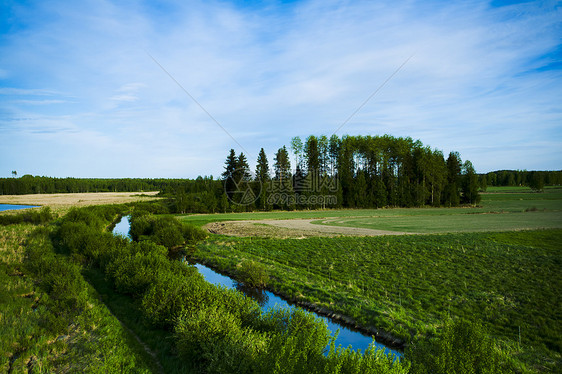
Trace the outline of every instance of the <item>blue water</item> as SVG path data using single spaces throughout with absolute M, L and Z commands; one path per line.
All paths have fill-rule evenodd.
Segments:
M 121 218 L 121 219 L 116 225 L 112 232 L 116 235 L 118 235 L 123 236 L 130 239 L 131 237 L 129 233 L 130 226 L 130 222 L 129 220 L 130 216 L 125 216 Z
M 227 276 L 222 275 L 205 266 L 197 263 L 195 266 L 208 282 L 216 285 L 220 285 L 232 289 L 236 289 L 257 301 L 265 312 L 271 308 L 296 308 L 285 300 L 269 291 L 244 286 L 243 284 L 239 283 Z M 354 350 L 361 349 L 363 352 L 373 341 L 372 337 L 365 335 L 358 331 L 353 330 L 338 323 L 333 321 L 326 317 L 320 316 L 313 312 L 310 312 L 321 319 L 327 324 L 327 326 L 333 335 L 339 328 L 339 333 L 336 340 L 336 347 L 340 345 L 345 348 L 351 346 Z M 391 353 L 397 357 L 402 357 L 401 353 L 391 349 L 375 341 L 374 344 L 378 349 L 383 349 L 386 354 Z
M 195 264 L 195 266 L 208 282 L 216 285 L 220 285 L 232 289 L 236 289 L 241 292 L 257 301 L 264 311 L 266 311 L 271 308 L 292 308 L 296 307 L 280 297 L 268 291 L 251 287 L 247 287 L 227 276 L 222 275 L 203 265 L 199 264 Z M 353 350 L 361 349 L 363 352 L 372 343 L 379 349 L 383 349 L 385 353 L 392 353 L 397 358 L 402 357 L 402 353 L 391 349 L 379 343 L 373 341 L 372 337 L 342 325 L 326 317 L 320 316 L 314 312 L 310 312 L 324 321 L 333 335 L 339 328 L 339 333 L 336 340 L 336 347 L 340 345 L 345 348 L 351 346 Z M 118 222 L 113 231 L 114 234 L 124 236 L 130 238 L 129 231 L 130 225 L 129 220 L 129 216 L 125 216 Z
M 0 213 L 1 211 L 12 210 L 18 210 L 32 208 L 38 207 L 40 206 L 28 205 L 22 205 L 4 204 L 0 204 Z

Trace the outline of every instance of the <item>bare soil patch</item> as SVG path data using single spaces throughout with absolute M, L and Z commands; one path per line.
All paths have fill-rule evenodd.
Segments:
M 393 235 L 404 235 L 409 233 L 401 232 L 362 228 L 330 226 L 313 224 L 314 219 L 288 219 L 286 220 L 249 220 L 235 221 L 215 222 L 207 224 L 203 228 L 212 233 L 233 236 L 240 236 L 247 237 L 251 236 L 262 237 L 293 238 L 302 238 L 323 236 L 323 237 L 346 236 L 370 236 Z

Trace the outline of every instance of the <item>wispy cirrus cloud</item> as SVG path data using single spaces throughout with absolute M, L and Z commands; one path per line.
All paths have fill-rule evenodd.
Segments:
M 51 146 L 59 149 L 37 174 L 89 176 L 178 176 L 219 175 L 229 148 L 240 148 L 147 55 L 146 50 L 248 151 L 252 161 L 263 146 L 271 160 L 274 151 L 296 135 L 332 134 L 407 57 L 415 55 L 342 129 L 339 133 L 410 136 L 446 152 L 457 150 L 481 172 L 503 168 L 554 169 L 561 165 L 562 82 L 561 11 L 556 2 L 542 1 L 501 6 L 485 1 L 451 2 L 373 2 L 309 1 L 255 4 L 211 1 L 122 3 L 92 0 L 78 4 L 56 1 L 48 3 L 8 4 L 0 49 L 0 129 L 10 123 L 9 144 L 0 145 L 0 174 L 32 166 L 10 154 L 16 149 L 38 154 Z M 33 118 L 33 129 L 46 128 L 32 133 L 24 126 L 13 126 L 17 118 Z M 55 158 L 63 154 L 69 161 L 62 164 Z

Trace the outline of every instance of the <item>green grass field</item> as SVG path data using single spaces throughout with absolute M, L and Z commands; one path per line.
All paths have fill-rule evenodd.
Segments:
M 450 318 L 464 318 L 483 321 L 497 340 L 510 350 L 524 372 L 556 372 L 562 365 L 562 295 L 562 188 L 549 188 L 543 193 L 535 193 L 527 188 L 492 188 L 483 197 L 481 206 L 473 208 L 434 208 L 243 213 L 235 214 L 186 216 L 181 219 L 201 225 L 212 221 L 306 218 L 338 225 L 424 233 L 420 235 L 291 239 L 213 236 L 198 246 L 194 256 L 219 269 L 232 272 L 245 261 L 254 261 L 263 264 L 270 277 L 269 288 L 293 298 L 307 301 L 352 318 L 362 325 L 376 327 L 407 340 L 434 334 Z
M 549 188 L 542 193 L 536 193 L 527 188 L 508 187 L 504 189 L 496 187 L 491 192 L 483 194 L 481 206 L 473 208 L 462 208 L 396 209 L 376 213 L 371 216 L 355 217 L 343 217 L 336 219 L 317 221 L 313 223 L 338 226 L 355 227 L 415 233 L 475 232 L 482 231 L 503 231 L 510 230 L 562 228 L 562 189 Z
M 217 214 L 201 214 L 182 216 L 181 220 L 200 226 L 210 222 L 245 220 L 280 219 L 317 219 L 312 223 L 337 226 L 355 227 L 414 233 L 470 232 L 562 228 L 562 188 L 547 188 L 543 193 L 537 193 L 526 187 L 496 187 L 483 194 L 481 204 L 477 207 L 431 208 L 357 209 L 258 212 Z

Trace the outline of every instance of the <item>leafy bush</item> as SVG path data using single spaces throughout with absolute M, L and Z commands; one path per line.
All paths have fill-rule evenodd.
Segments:
M 87 285 L 80 272 L 80 266 L 68 261 L 66 257 L 54 253 L 51 243 L 44 239 L 40 240 L 40 233 L 34 233 L 27 245 L 25 263 L 26 269 L 32 273 L 37 280 L 38 286 L 49 296 L 41 302 L 47 307 L 50 312 L 44 316 L 44 325 L 52 331 L 62 331 L 68 324 L 69 319 L 83 312 L 87 307 Z M 45 233 L 44 238 L 49 238 Z M 41 233 L 46 232 L 42 229 Z
M 164 245 L 167 248 L 171 248 L 186 244 L 192 244 L 207 237 L 207 234 L 201 229 L 179 221 L 173 217 L 167 216 L 160 217 L 149 214 L 145 211 L 135 211 L 131 216 L 131 220 L 130 234 L 134 241 L 145 240 L 150 240 L 158 244 Z
M 169 262 L 165 256 L 166 249 L 153 243 L 133 243 L 125 249 L 126 251 L 109 263 L 105 269 L 106 273 L 113 281 L 117 290 L 122 293 L 136 295 L 142 295 L 148 288 L 152 284 L 160 277 L 160 273 L 169 271 Z
M 141 215 L 133 213 L 130 219 L 130 229 L 129 234 L 130 232 L 131 238 L 135 241 L 139 241 L 143 236 L 147 236 L 152 235 L 152 222 L 147 214 Z
M 259 287 L 261 288 L 265 287 L 269 279 L 269 277 L 264 266 L 260 263 L 252 261 L 246 261 L 242 263 L 241 267 L 238 271 L 238 277 L 244 284 L 255 287 Z
M 44 224 L 48 222 L 53 220 L 55 217 L 50 208 L 51 207 L 44 207 L 39 210 L 26 210 L 23 212 L 16 214 L 6 214 L 0 215 L 0 225 L 4 226 L 8 225 L 24 223 L 39 224 Z
M 354 351 L 347 348 L 345 349 L 338 347 L 337 350 L 332 342 L 323 372 L 328 373 L 340 374 L 349 373 L 398 374 L 405 374 L 409 372 L 409 366 L 407 362 L 397 362 L 390 356 L 385 354 L 382 349 L 377 349 L 373 344 L 363 352 Z
M 500 373 L 511 373 L 515 371 L 506 354 L 500 353 L 488 335 L 484 327 L 480 323 L 457 320 L 453 322 L 447 322 L 439 337 L 429 340 L 419 341 L 411 345 L 406 352 L 406 356 L 412 364 L 411 374 L 425 374 L 473 373 L 477 374 Z
M 273 309 L 264 314 L 263 319 L 270 336 L 268 343 L 266 357 L 260 360 L 258 372 L 307 373 L 320 372 L 325 361 L 324 351 L 330 340 L 330 333 L 325 323 L 320 319 L 300 309 Z
M 326 324 L 303 310 L 273 310 L 263 315 L 257 302 L 236 291 L 212 285 L 204 280 L 194 267 L 167 258 L 168 249 L 155 243 L 171 240 L 165 243 L 170 246 L 178 231 L 184 241 L 194 241 L 206 235 L 198 229 L 187 227 L 171 217 L 157 217 L 147 214 L 136 214 L 137 236 L 151 241 L 130 242 L 101 231 L 114 217 L 112 209 L 75 211 L 68 219 L 63 219 L 52 236 L 60 251 L 66 252 L 103 269 L 118 291 L 130 295 L 139 300 L 145 315 L 152 324 L 174 331 L 178 355 L 192 364 L 195 372 L 238 373 L 286 372 L 319 373 L 328 371 L 336 373 L 369 372 L 369 368 L 392 367 L 397 374 L 404 365 L 393 363 L 379 355 L 365 356 L 339 350 L 328 357 L 323 356 L 330 337 Z M 76 314 L 87 305 L 81 295 L 80 267 L 76 265 L 64 269 L 65 262 L 57 262 L 64 256 L 46 253 L 40 247 L 35 254 L 31 253 L 29 259 L 43 276 L 41 285 L 53 295 L 52 305 Z M 267 279 L 263 266 L 258 263 L 246 263 L 242 268 L 248 283 L 264 285 Z M 58 277 L 51 276 L 59 273 L 66 275 Z
M 199 309 L 194 312 L 181 315 L 176 322 L 175 331 L 176 343 L 179 354 L 188 361 L 193 363 L 198 372 L 219 373 L 245 373 L 256 372 L 253 370 L 259 358 L 263 358 L 266 345 L 266 335 L 242 326 L 239 318 L 216 306 Z
M 152 240 L 156 243 L 164 246 L 167 248 L 173 248 L 181 245 L 185 243 L 185 240 L 183 236 L 181 231 L 181 227 L 174 225 L 169 225 L 161 227 L 155 228 L 154 235 L 153 233 Z
M 182 233 L 184 238 L 187 243 L 192 244 L 205 239 L 207 238 L 208 234 L 200 228 L 190 224 L 182 223 Z

